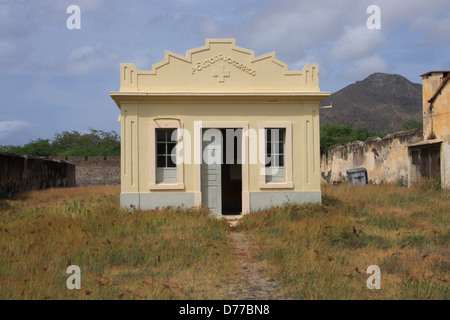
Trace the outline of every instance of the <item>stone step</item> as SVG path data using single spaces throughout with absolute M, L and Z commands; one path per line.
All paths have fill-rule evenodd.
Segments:
M 226 219 L 227 221 L 231 227 L 235 227 L 238 223 L 241 218 L 242 220 L 243 215 L 225 215 L 220 218 Z

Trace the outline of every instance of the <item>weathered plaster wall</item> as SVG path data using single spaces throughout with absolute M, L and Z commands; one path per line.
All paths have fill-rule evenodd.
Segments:
M 87 157 L 58 157 L 58 159 L 70 161 L 76 165 L 76 185 L 79 186 L 102 185 L 113 185 L 120 184 L 120 156 L 113 157 L 93 156 Z
M 382 183 L 399 183 L 406 186 L 408 185 L 410 162 L 408 154 L 408 145 L 422 140 L 422 129 L 415 129 L 391 134 L 382 139 L 377 137 L 373 138 L 369 138 L 366 142 L 356 141 L 352 143 L 348 143 L 343 146 L 335 147 L 321 157 L 321 170 L 322 178 L 331 183 L 338 182 L 347 181 L 347 174 L 346 170 L 358 168 L 367 168 L 369 183 L 379 184 Z
M 50 188 L 65 187 L 70 187 L 75 186 L 75 164 L 64 161 L 32 156 L 24 156 L 8 153 L 0 153 L 0 198 L 10 197 L 16 193 L 20 192 Z
M 441 179 L 442 187 L 445 189 L 450 190 L 450 137 L 447 136 L 447 137 L 443 142 L 441 150 Z
M 427 75 L 423 77 L 423 113 L 424 135 L 424 140 L 437 139 L 442 139 L 449 135 L 450 121 L 450 82 L 448 82 L 443 86 L 435 97 L 434 101 L 430 102 L 430 98 L 432 98 L 444 80 L 444 76 L 448 73 L 436 72 Z
M 423 75 L 423 124 L 424 130 L 423 139 L 429 141 L 442 141 L 440 156 L 441 170 L 441 180 L 442 188 L 446 189 L 450 189 L 450 81 L 448 81 L 449 71 L 442 71 L 440 72 L 431 72 Z

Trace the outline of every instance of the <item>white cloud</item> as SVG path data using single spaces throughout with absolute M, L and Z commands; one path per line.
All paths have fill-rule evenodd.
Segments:
M 387 28 L 391 28 L 399 24 L 409 24 L 422 17 L 431 16 L 448 12 L 449 6 L 449 0 L 429 0 L 425 1 L 421 0 L 398 0 L 394 1 L 390 0 L 378 0 L 376 4 L 380 7 L 381 11 L 382 27 L 383 28 L 383 23 Z
M 424 16 L 418 18 L 412 22 L 412 27 L 416 32 L 420 32 L 426 35 L 428 39 L 432 39 L 434 41 L 441 42 L 447 44 L 450 40 L 450 17 L 443 18 L 439 18 L 431 16 Z
M 289 0 L 285 1 L 275 1 L 267 5 L 261 7 L 260 11 L 255 13 L 251 19 L 245 23 L 245 29 L 241 31 L 250 42 L 253 45 L 257 47 L 268 47 L 277 48 L 281 46 L 292 46 L 294 40 L 296 46 L 307 50 L 321 43 L 326 39 L 334 39 L 346 25 L 352 25 L 356 23 L 354 14 L 358 9 L 360 5 L 348 0 L 341 0 L 337 6 L 335 1 L 330 0 L 320 1 L 308 1 Z M 364 19 L 365 13 L 364 9 L 361 9 L 361 18 Z
M 346 73 L 347 76 L 354 79 L 362 79 L 368 76 L 373 73 L 377 72 L 386 73 L 388 72 L 389 68 L 388 62 L 377 54 L 357 60 L 353 64 L 353 66 L 348 69 Z
M 149 55 L 148 54 L 146 55 L 137 55 L 130 57 L 130 61 L 135 64 L 136 68 L 142 70 L 148 69 L 149 71 L 152 67 L 152 63 L 151 63 Z M 119 66 L 118 64 L 116 69 L 118 70 Z
M 8 144 L 21 134 L 25 142 L 30 137 L 44 137 L 61 130 L 94 127 L 116 126 L 116 107 L 105 92 L 118 89 L 119 62 L 134 62 L 139 69 L 148 69 L 163 58 L 165 49 L 185 55 L 186 50 L 204 45 L 204 37 L 235 37 L 238 45 L 255 51 L 256 55 L 277 51 L 277 58 L 288 64 L 291 70 L 300 69 L 306 64 L 319 64 L 321 89 L 326 90 L 338 90 L 354 80 L 360 80 L 374 72 L 391 72 L 408 76 L 417 83 L 421 80 L 416 76 L 432 69 L 449 69 L 450 61 L 446 54 L 450 43 L 450 0 L 361 0 L 321 0 L 317 1 L 295 0 L 233 0 L 227 1 L 211 0 L 207 2 L 200 0 L 137 1 L 128 2 L 116 0 L 76 0 L 0 1 L 0 93 L 3 98 L 1 107 L 2 120 L 21 119 L 30 123 L 36 123 L 37 127 L 20 130 L 8 137 Z M 75 3 L 81 7 L 82 30 L 70 31 L 66 28 L 66 7 Z M 381 7 L 381 30 L 366 30 L 367 7 L 373 3 Z M 111 123 L 108 117 L 98 116 L 87 119 L 80 117 L 80 105 L 90 109 L 95 104 L 98 114 L 112 112 Z M 12 104 L 16 108 L 6 108 Z M 90 77 L 98 74 L 102 77 Z M 29 136 L 23 136 L 28 130 Z
M 292 64 L 292 67 L 289 66 L 289 69 L 292 70 L 302 70 L 305 65 L 312 64 L 320 64 L 320 60 L 317 56 L 313 56 L 309 55 L 305 57 L 298 60 Z
M 202 0 L 173 0 L 170 2 L 174 2 L 175 5 L 190 5 L 188 6 L 195 5 L 201 3 Z
M 198 24 L 199 32 L 206 38 L 216 37 L 215 36 L 218 31 L 218 27 L 216 23 L 213 20 L 209 19 L 202 19 L 202 20 L 198 22 Z
M 384 33 L 378 30 L 370 30 L 365 26 L 358 26 L 354 28 L 347 28 L 343 35 L 337 40 L 330 52 L 330 57 L 336 60 L 351 60 L 371 55 L 385 43 L 385 38 Z
M 10 56 L 14 53 L 15 49 L 13 44 L 11 42 L 7 41 L 0 41 L 0 61 L 8 60 Z
M 76 3 L 72 0 L 68 0 L 70 1 L 66 1 L 68 6 L 72 4 L 76 4 L 80 7 L 81 10 L 86 9 L 90 11 L 96 11 L 101 9 L 105 9 L 104 6 L 104 1 L 102 0 L 80 0 L 76 1 Z
M 84 11 L 94 12 L 104 8 L 104 0 L 79 0 L 75 1 L 71 0 L 60 0 L 58 1 L 44 1 L 44 6 L 47 6 L 46 10 L 51 10 L 53 13 L 62 12 L 66 13 L 65 9 L 71 5 L 76 5 L 80 7 L 82 13 Z
M 20 134 L 22 131 L 30 126 L 27 122 L 15 120 L 13 121 L 0 121 L 0 144 L 7 144 L 7 140 L 15 135 Z
M 116 67 L 114 70 L 118 68 L 118 63 L 116 63 L 116 55 L 112 51 L 108 51 L 104 49 L 98 48 L 100 47 L 86 46 L 75 50 L 75 51 L 70 54 L 66 61 L 66 67 L 68 72 L 72 74 L 79 75 L 90 73 L 101 70 L 112 69 Z

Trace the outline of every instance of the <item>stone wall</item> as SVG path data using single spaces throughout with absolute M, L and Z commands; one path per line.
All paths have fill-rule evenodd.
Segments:
M 76 182 L 77 186 L 104 185 L 113 185 L 120 184 L 121 179 L 120 162 L 120 156 L 113 157 L 93 156 L 87 157 L 59 157 L 54 159 L 68 160 L 76 165 Z
M 364 142 L 357 141 L 333 148 L 326 154 L 322 155 L 321 160 L 321 174 L 323 179 L 330 183 L 337 183 L 348 180 L 346 170 L 350 169 L 363 168 L 367 169 L 369 183 L 379 184 L 382 183 L 394 183 L 408 186 L 410 167 L 410 161 L 408 153 L 408 145 L 419 142 L 423 139 L 422 129 L 415 129 L 413 130 L 399 132 L 388 135 L 382 139 L 378 137 L 370 138 Z
M 8 153 L 0 152 L 0 198 L 10 197 L 16 193 L 20 192 L 50 188 L 69 187 L 75 186 L 75 165 L 66 161 L 57 160 L 41 157 L 29 156 L 25 156 Z

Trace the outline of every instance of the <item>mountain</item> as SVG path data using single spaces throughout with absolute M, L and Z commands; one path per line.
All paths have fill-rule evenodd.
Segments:
M 320 109 L 321 125 L 329 123 L 336 124 L 345 124 L 355 127 L 362 125 L 378 132 L 395 131 L 400 131 L 402 124 L 410 120 L 422 120 L 422 84 L 413 83 L 399 75 L 394 74 L 374 73 L 365 79 L 350 85 L 331 95 L 320 103 L 321 106 L 328 106 L 332 104 L 332 109 Z

